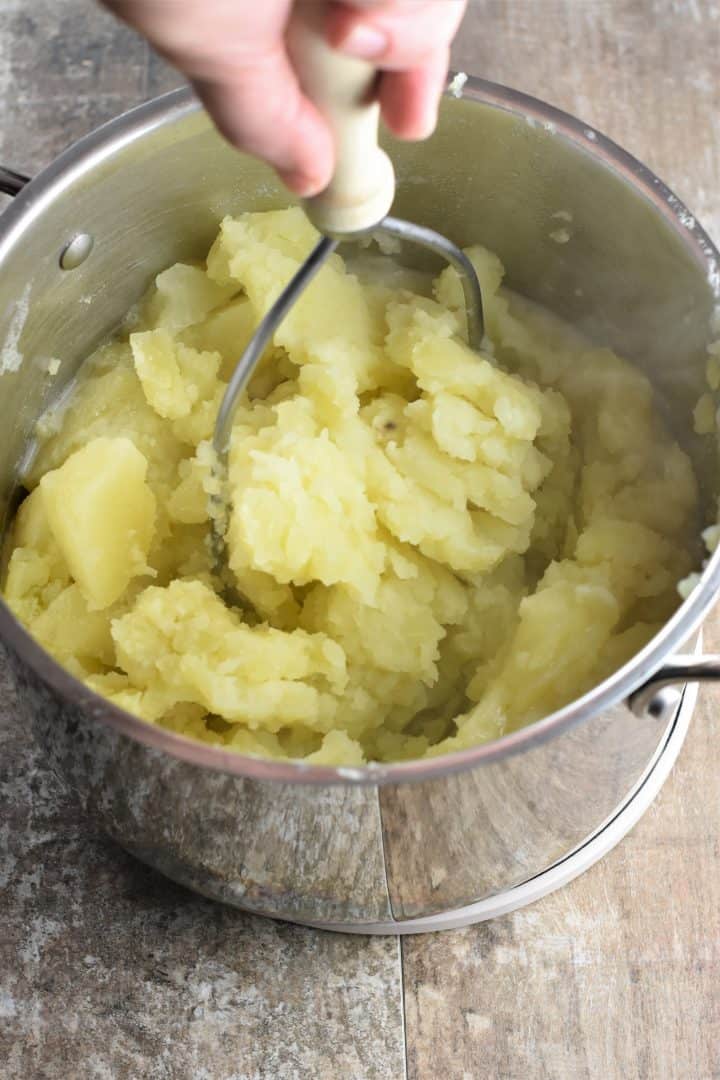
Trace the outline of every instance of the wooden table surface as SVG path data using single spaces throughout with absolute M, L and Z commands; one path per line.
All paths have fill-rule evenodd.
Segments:
M 580 1080 L 709 1080 L 720 1075 L 720 819 L 717 697 L 704 690 L 678 765 L 653 807 L 619 847 L 575 883 L 525 910 L 467 930 L 399 941 L 330 935 L 244 916 L 192 896 L 139 865 L 91 829 L 42 763 L 14 718 L 11 691 L 0 683 L 0 769 L 5 806 L 0 821 L 0 1068 L 2 1077 L 215 1080 L 311 1078 L 473 1078 Z M 720 4 L 706 0 L 474 0 L 455 49 L 455 66 L 525 90 L 582 117 L 643 159 L 685 200 L 715 238 L 720 237 Z M 85 0 L 0 0 L 0 162 L 30 173 L 96 124 L 180 81 L 135 37 Z M 706 649 L 720 649 L 720 619 L 715 615 L 706 626 Z

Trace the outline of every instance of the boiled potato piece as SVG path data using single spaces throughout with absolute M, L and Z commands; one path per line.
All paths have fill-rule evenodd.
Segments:
M 173 332 L 180 331 L 206 318 L 210 312 L 224 304 L 237 290 L 233 284 L 222 285 L 210 279 L 203 268 L 186 264 L 176 264 L 158 275 L 155 282 L 155 290 L 146 303 L 143 321 L 150 326 L 164 328 Z
M 155 499 L 146 482 L 147 461 L 128 438 L 97 438 L 70 456 L 62 466 L 43 476 L 39 487 L 51 532 L 73 577 L 92 611 L 105 608 L 117 601 L 133 577 L 149 572 L 146 561 L 154 531 Z
M 269 427 L 232 445 L 231 479 L 238 493 L 232 508 L 229 535 L 231 569 L 255 569 L 271 575 L 277 582 L 304 585 L 317 581 L 330 585 L 342 582 L 352 586 L 359 596 L 372 597 L 376 591 L 385 560 L 384 545 L 377 540 L 375 514 L 360 477 L 325 432 L 304 436 L 293 430 L 278 439 L 277 429 Z
M 146 400 L 159 416 L 167 419 L 176 420 L 187 417 L 201 403 L 213 398 L 218 388 L 217 376 L 221 360 L 219 354 L 214 352 L 202 352 L 176 342 L 166 329 L 131 334 L 130 341 L 136 371 L 141 383 Z
M 286 350 L 291 360 L 298 365 L 313 362 L 334 366 L 342 356 L 342 365 L 352 371 L 360 391 L 380 386 L 385 364 L 382 349 L 384 327 L 357 278 L 348 272 L 339 257 L 332 255 L 277 329 L 273 342 Z M 318 234 L 298 207 L 266 214 L 249 214 L 238 220 L 225 219 L 219 236 L 208 257 L 208 274 L 221 284 L 234 282 L 243 287 L 252 305 L 258 322 L 317 242 Z
M 31 628 L 34 635 L 47 648 L 55 647 L 59 659 L 66 664 L 70 661 L 76 662 L 88 675 L 97 669 L 104 670 L 105 665 L 112 665 L 114 661 L 114 648 L 110 630 L 111 619 L 109 613 L 91 608 L 77 584 L 71 584 L 61 592 L 33 622 Z
M 70 583 L 70 575 L 61 551 L 51 531 L 42 493 L 36 488 L 21 504 L 14 523 L 13 538 L 14 547 L 9 562 L 4 592 L 7 602 L 17 616 L 26 624 L 32 623 Z
M 165 589 L 146 588 L 131 611 L 114 622 L 112 632 L 120 664 L 129 675 L 132 685 L 161 700 L 164 711 L 178 703 L 191 703 L 231 720 L 242 719 L 251 730 L 259 726 L 274 732 L 290 721 L 323 731 L 331 729 L 336 702 L 328 690 L 343 691 L 347 680 L 344 654 L 341 648 L 324 634 L 308 634 L 298 629 L 289 634 L 266 626 L 246 627 L 203 583 L 176 581 Z
M 182 342 L 200 351 L 207 351 L 218 353 L 221 358 L 220 377 L 227 381 L 230 377 L 252 336 L 258 321 L 253 307 L 247 297 L 242 296 L 213 312 L 203 321 L 186 329 L 180 336 Z M 268 355 L 272 355 L 272 349 L 268 349 Z

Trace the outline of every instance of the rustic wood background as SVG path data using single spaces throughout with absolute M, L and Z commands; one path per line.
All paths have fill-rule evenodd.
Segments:
M 678 765 L 655 804 L 628 838 L 584 877 L 529 909 L 465 931 L 408 939 L 359 939 L 319 933 L 244 916 L 193 897 L 139 865 L 90 829 L 47 771 L 15 720 L 10 690 L 0 684 L 0 889 L 0 1075 L 12 1080 L 98 1077 L 102 1080 L 288 1080 L 292 1078 L 570 1080 L 709 1080 L 720 1075 L 720 821 L 717 696 L 705 691 Z M 717 239 L 720 233 L 720 4 L 706 0 L 474 0 L 455 49 L 455 66 L 528 91 L 582 117 L 639 156 L 675 189 Z M 36 170 L 73 139 L 126 108 L 180 82 L 141 42 L 86 0 L 0 0 L 0 161 L 23 171 Z M 720 619 L 715 615 L 706 626 L 707 649 L 720 650 Z

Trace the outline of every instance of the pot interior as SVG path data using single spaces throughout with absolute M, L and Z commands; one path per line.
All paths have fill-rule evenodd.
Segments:
M 717 488 L 716 453 L 692 433 L 692 409 L 705 387 L 706 350 L 716 299 L 709 276 L 712 248 L 690 218 L 657 181 L 601 137 L 545 107 L 479 83 L 464 100 L 445 99 L 437 135 L 423 145 L 389 142 L 399 181 L 394 213 L 440 230 L 461 245 L 481 243 L 501 256 L 511 288 L 565 318 L 597 344 L 611 346 L 647 372 L 679 442 L 691 453 L 702 488 L 702 514 L 706 521 L 715 519 Z M 49 403 L 68 390 L 83 358 L 118 325 L 157 272 L 176 261 L 204 257 L 224 215 L 287 205 L 287 196 L 266 167 L 230 149 L 184 92 L 177 92 L 103 129 L 67 153 L 21 195 L 6 216 L 0 242 L 0 334 L 4 342 L 0 373 L 0 521 L 8 521 L 37 418 Z M 59 255 L 77 233 L 89 233 L 95 242 L 89 257 L 75 270 L 61 270 Z M 559 223 L 570 233 L 567 243 L 556 240 Z M 56 376 L 47 375 L 48 362 L 61 362 Z

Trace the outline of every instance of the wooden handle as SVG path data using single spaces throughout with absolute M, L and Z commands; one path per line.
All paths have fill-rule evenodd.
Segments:
M 288 49 L 303 89 L 328 122 L 335 140 L 336 164 L 334 176 L 326 190 L 305 202 L 307 214 L 320 231 L 336 236 L 371 230 L 387 215 L 394 199 L 395 183 L 393 165 L 378 144 L 379 106 L 374 97 L 377 72 L 370 63 L 340 55 L 327 44 L 322 33 L 326 4 L 321 0 L 301 0 L 296 4 L 287 35 Z

